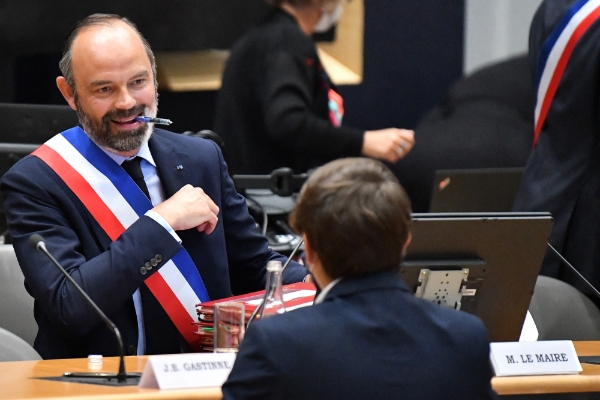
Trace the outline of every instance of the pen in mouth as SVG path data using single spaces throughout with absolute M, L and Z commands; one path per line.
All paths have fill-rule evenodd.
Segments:
M 141 116 L 134 118 L 135 121 L 153 123 L 163 125 L 168 125 L 172 124 L 172 121 L 168 119 L 158 118 L 148 117 L 144 116 Z

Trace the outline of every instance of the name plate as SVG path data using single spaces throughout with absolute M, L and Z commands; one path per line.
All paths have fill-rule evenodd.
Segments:
M 138 387 L 145 388 L 174 389 L 194 388 L 221 387 L 226 380 L 233 366 L 236 355 L 235 353 L 197 353 L 189 354 L 150 356 L 145 366 L 141 379 Z
M 555 374 L 578 374 L 582 369 L 574 347 L 572 341 L 540 341 L 538 342 L 506 342 L 490 343 L 491 350 L 490 357 L 496 376 L 542 375 Z

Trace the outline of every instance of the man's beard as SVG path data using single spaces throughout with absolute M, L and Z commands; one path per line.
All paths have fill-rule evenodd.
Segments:
M 106 113 L 99 121 L 95 120 L 88 114 L 84 111 L 79 102 L 76 92 L 74 98 L 77 109 L 79 120 L 86 134 L 99 146 L 121 152 L 128 152 L 140 148 L 143 143 L 150 138 L 153 128 L 153 124 L 142 122 L 138 128 L 133 130 L 122 130 L 113 128 L 112 120 L 120 120 L 129 118 L 133 119 L 141 114 L 147 116 L 155 117 L 157 110 L 157 104 L 158 100 L 156 97 L 154 107 L 151 108 L 144 104 L 137 104 L 132 108 L 128 110 L 120 110 L 114 109 Z

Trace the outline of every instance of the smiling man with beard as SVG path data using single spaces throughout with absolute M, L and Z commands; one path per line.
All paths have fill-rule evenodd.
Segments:
M 25 277 L 26 288 L 35 300 L 34 313 L 39 329 L 34 346 L 43 358 L 85 357 L 90 354 L 117 355 L 117 345 L 112 333 L 87 305 L 76 290 L 44 256 L 29 247 L 28 240 L 34 232 L 43 236 L 50 251 L 121 331 L 127 354 L 149 354 L 172 353 L 193 349 L 196 344 L 191 323 L 195 318 L 194 304 L 264 288 L 265 267 L 268 260 L 284 258 L 269 249 L 267 239 L 257 234 L 243 198 L 236 192 L 218 147 L 210 141 L 178 135 L 135 120 L 140 116 L 156 116 L 158 103 L 154 56 L 148 44 L 130 21 L 115 15 L 94 14 L 80 21 L 69 36 L 60 65 L 63 76 L 57 78 L 57 86 L 70 106 L 78 112 L 81 125 L 56 135 L 33 153 L 16 164 L 2 179 L 0 187 L 16 253 Z M 283 278 L 286 283 L 303 280 L 307 273 L 304 267 L 292 263 Z

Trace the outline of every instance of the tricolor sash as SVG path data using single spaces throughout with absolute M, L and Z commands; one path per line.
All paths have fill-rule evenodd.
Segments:
M 563 75 L 573 51 L 578 42 L 592 25 L 600 16 L 600 0 L 580 0 L 575 2 L 562 18 L 544 43 L 538 64 L 536 79 L 536 90 L 535 125 L 533 145 L 536 144 Z
M 78 198 L 110 238 L 113 242 L 130 226 L 153 207 L 149 200 L 129 175 L 91 140 L 79 126 L 56 135 L 32 153 L 44 161 L 49 167 L 53 169 Z M 186 341 L 191 344 L 197 341 L 197 336 L 192 333 L 191 323 L 196 320 L 195 304 L 209 300 L 205 286 L 193 261 L 184 248 L 144 282 L 161 305 Z

